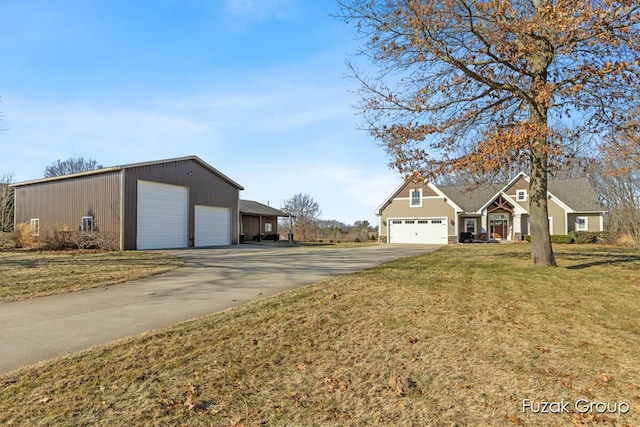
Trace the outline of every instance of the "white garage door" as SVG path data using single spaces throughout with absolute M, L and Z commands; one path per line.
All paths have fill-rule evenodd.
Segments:
M 198 247 L 227 245 L 231 245 L 231 209 L 218 207 L 195 205 L 195 227 L 194 246 Z
M 447 244 L 447 218 L 420 218 L 418 219 L 388 219 L 389 229 L 389 243 L 407 243 L 430 244 Z
M 188 246 L 187 236 L 188 218 L 188 187 L 138 180 L 137 211 L 137 249 L 141 250 L 148 249 L 183 248 Z

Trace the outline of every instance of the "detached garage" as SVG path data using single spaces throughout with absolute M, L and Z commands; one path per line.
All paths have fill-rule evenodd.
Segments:
M 389 219 L 388 222 L 389 243 L 429 244 L 446 244 L 448 239 L 447 218 L 414 218 L 410 219 Z
M 237 244 L 239 240 L 239 192 L 244 188 L 196 156 L 180 158 L 119 166 L 75 174 L 14 184 L 15 192 L 15 223 L 37 224 L 37 232 L 42 238 L 45 231 L 64 230 L 72 231 L 113 233 L 119 240 L 121 249 L 153 249 L 199 247 Z

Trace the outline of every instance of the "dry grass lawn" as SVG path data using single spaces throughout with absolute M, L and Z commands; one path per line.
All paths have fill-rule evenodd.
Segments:
M 639 426 L 640 418 L 640 253 L 631 250 L 600 246 L 556 245 L 560 268 L 553 269 L 530 266 L 527 245 L 450 246 L 434 253 L 394 262 L 203 318 L 0 377 L 0 425 L 67 426 L 157 425 L 214 426 L 542 426 L 592 425 Z M 535 413 L 522 410 L 524 398 L 535 402 L 567 402 L 567 413 Z M 629 408 L 627 413 L 602 413 L 602 402 L 612 410 Z M 596 405 L 584 414 L 576 402 Z M 559 403 L 549 409 L 561 410 Z
M 95 252 L 87 251 L 65 252 L 9 251 L 0 253 L 0 303 L 3 303 L 97 287 L 101 287 L 162 273 L 172 270 L 183 264 L 183 259 L 160 253 L 131 251 L 125 252 Z

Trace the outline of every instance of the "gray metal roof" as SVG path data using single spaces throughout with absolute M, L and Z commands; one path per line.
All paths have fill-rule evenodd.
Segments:
M 85 176 L 95 175 L 127 169 L 157 164 L 158 164 L 189 160 L 195 161 L 211 172 L 223 179 L 240 190 L 245 190 L 242 186 L 207 163 L 195 155 L 185 157 L 129 164 L 103 168 L 94 170 L 65 175 L 55 176 L 57 177 L 44 178 L 11 184 L 11 187 L 16 187 L 33 184 L 45 182 L 61 180 L 78 177 Z
M 245 200 L 240 199 L 239 204 L 239 211 L 244 214 L 254 215 L 269 216 L 274 216 L 285 217 L 290 216 L 282 211 L 263 204 L 255 201 Z

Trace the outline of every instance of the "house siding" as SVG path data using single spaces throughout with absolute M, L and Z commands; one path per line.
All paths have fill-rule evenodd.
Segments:
M 596 213 L 583 214 L 579 213 L 572 213 L 568 215 L 568 232 L 576 231 L 576 217 L 587 217 L 587 230 L 579 230 L 582 231 L 596 232 L 601 231 L 601 215 Z
M 388 228 L 386 224 L 387 219 L 392 218 L 412 218 L 435 217 L 446 217 L 449 219 L 448 224 L 448 236 L 455 235 L 455 227 L 452 222 L 455 217 L 455 211 L 452 206 L 445 202 L 443 197 L 437 198 L 422 199 L 422 207 L 410 207 L 410 202 L 406 199 L 395 199 L 386 207 L 382 210 L 381 215 L 382 220 L 381 223 L 380 236 L 388 236 Z
M 124 230 L 123 243 L 124 249 L 136 249 L 137 211 L 137 186 L 138 180 L 142 180 L 189 187 L 188 203 L 188 235 L 189 247 L 193 246 L 194 240 L 194 227 L 195 205 L 213 206 L 231 208 L 232 244 L 238 244 L 239 228 L 239 189 L 235 186 L 194 160 L 189 159 L 170 162 L 149 164 L 125 169 L 125 176 L 124 191 L 125 197 Z
M 60 231 L 72 231 L 81 230 L 82 216 L 93 216 L 95 229 L 102 232 L 113 232 L 120 235 L 121 189 L 121 173 L 117 171 L 97 175 L 81 176 L 64 180 L 42 182 L 15 187 L 15 210 L 16 214 L 15 223 L 29 222 L 31 218 L 38 218 L 40 222 L 40 236 L 44 237 L 47 232 Z
M 439 195 L 426 184 L 418 184 L 410 182 L 403 187 L 397 195 L 396 198 L 410 198 L 410 190 L 415 189 L 422 189 L 422 197 L 434 197 Z
M 567 234 L 565 225 L 566 223 L 566 211 L 557 203 L 552 199 L 548 201 L 548 215 L 553 218 L 553 229 L 549 231 L 551 235 L 562 235 Z

